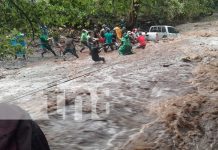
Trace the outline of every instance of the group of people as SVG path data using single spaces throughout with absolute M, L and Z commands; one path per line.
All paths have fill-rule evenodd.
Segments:
M 134 44 L 136 48 L 145 48 L 147 42 L 145 36 L 136 28 L 131 31 L 127 31 L 125 27 L 121 27 L 117 25 L 113 28 L 109 28 L 108 26 L 104 25 L 102 25 L 99 29 L 99 26 L 95 25 L 93 31 L 88 31 L 84 29 L 82 30 L 80 38 L 80 42 L 82 45 L 81 49 L 79 50 L 81 53 L 87 48 L 89 51 L 93 61 L 100 61 L 105 62 L 105 58 L 99 56 L 99 52 L 103 51 L 107 53 L 110 49 L 110 51 L 118 50 L 119 54 L 122 55 L 128 55 L 133 54 L 133 46 Z M 63 55 L 64 60 L 66 60 L 66 56 L 65 58 L 66 53 L 70 53 L 76 57 L 77 58 L 79 58 L 76 48 L 74 39 L 72 38 L 60 37 L 62 38 L 53 38 L 53 42 L 55 47 L 59 48 L 59 50 Z M 42 51 L 41 56 L 44 57 L 44 54 L 48 51 L 52 52 L 55 57 L 57 57 L 57 55 L 53 49 L 50 43 L 50 39 L 48 35 L 48 30 L 46 26 L 45 26 L 41 28 L 42 33 L 39 37 Z
M 82 31 L 81 40 L 81 44 L 82 42 L 84 46 L 87 46 L 92 52 L 92 46 L 93 44 L 96 49 L 96 47 L 100 47 L 106 52 L 108 52 L 109 48 L 110 48 L 112 52 L 114 49 L 118 50 L 119 54 L 124 55 L 133 54 L 132 49 L 132 45 L 137 44 L 136 48 L 145 48 L 146 46 L 146 39 L 144 35 L 136 28 L 131 32 L 132 31 L 127 31 L 125 27 L 122 28 L 118 25 L 115 26 L 112 31 L 109 27 L 105 26 L 107 25 L 102 25 L 102 28 L 100 29 L 97 28 L 97 26 L 95 26 L 93 33 L 85 30 Z
M 36 122 L 33 121 L 27 113 L 17 106 L 5 104 L 0 104 L 0 118 L 5 118 L 0 121 L 0 128 L 2 129 L 0 133 L 0 138 L 2 139 L 0 142 L 0 149 L 9 150 L 19 149 L 48 150 L 50 149 L 46 138 L 44 134 Z M 108 52 L 110 47 L 110 51 L 118 50 L 119 54 L 126 55 L 133 54 L 132 49 L 132 44 L 137 44 L 137 48 L 146 48 L 146 40 L 144 35 L 135 28 L 132 32 L 128 31 L 124 28 L 122 28 L 117 25 L 115 28 L 111 29 L 104 24 L 101 29 L 98 29 L 96 25 L 93 32 L 88 31 L 83 28 L 80 39 L 82 46 L 80 50 L 81 53 L 87 48 L 89 51 L 93 61 L 100 61 L 105 62 L 105 58 L 99 56 L 99 53 L 103 50 L 104 52 Z M 70 53 L 79 58 L 74 42 L 73 38 L 67 38 L 59 40 L 55 40 L 55 46 L 60 48 L 64 57 L 66 53 Z M 47 51 L 51 51 L 55 57 L 57 56 L 50 43 L 47 29 L 44 27 L 40 36 L 41 47 L 43 51 L 41 52 L 42 58 Z M 23 47 L 27 45 L 24 39 L 24 34 L 20 33 L 16 37 L 11 40 L 11 45 L 15 46 L 19 45 Z M 26 55 L 22 48 L 15 55 Z

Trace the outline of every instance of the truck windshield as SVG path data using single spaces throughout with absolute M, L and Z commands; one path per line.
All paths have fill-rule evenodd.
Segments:
M 156 27 L 152 27 L 150 30 L 150 32 L 157 32 L 157 28 Z
M 152 27 L 150 30 L 150 32 L 161 32 L 161 27 Z
M 178 31 L 176 31 L 176 29 L 172 27 L 168 27 L 168 32 L 171 33 L 178 33 Z

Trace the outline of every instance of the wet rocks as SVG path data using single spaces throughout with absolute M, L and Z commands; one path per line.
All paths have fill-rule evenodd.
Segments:
M 185 58 L 181 58 L 181 61 L 188 63 L 192 62 L 191 61 L 191 58 L 189 57 L 183 57 Z

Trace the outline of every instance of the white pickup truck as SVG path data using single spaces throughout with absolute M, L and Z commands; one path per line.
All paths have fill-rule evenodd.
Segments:
M 179 32 L 173 27 L 171 26 L 151 26 L 148 33 L 146 35 L 147 40 L 152 41 L 161 40 L 163 38 L 171 38 L 169 39 L 177 37 Z

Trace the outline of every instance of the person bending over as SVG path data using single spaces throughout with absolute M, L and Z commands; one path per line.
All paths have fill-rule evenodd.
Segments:
M 120 50 L 118 50 L 120 55 L 128 55 L 133 54 L 132 49 L 131 43 L 129 37 L 129 35 L 127 34 L 125 34 L 121 41 L 121 45 L 119 49 Z
M 65 54 L 68 53 L 70 53 L 76 57 L 79 58 L 79 56 L 77 55 L 75 46 L 72 38 L 68 38 L 70 39 L 66 39 L 65 44 L 65 49 L 63 53 L 64 60 L 66 60 Z
M 100 57 L 99 55 L 100 51 L 101 53 L 100 48 L 96 41 L 95 42 L 94 40 L 93 45 L 91 49 L 91 52 L 92 60 L 96 62 L 101 61 L 104 63 L 105 63 L 105 58 L 104 57 Z
M 143 50 L 146 46 L 146 40 L 144 36 L 143 36 L 141 32 L 140 32 L 138 37 L 137 38 L 138 44 L 137 48 L 143 48 Z

